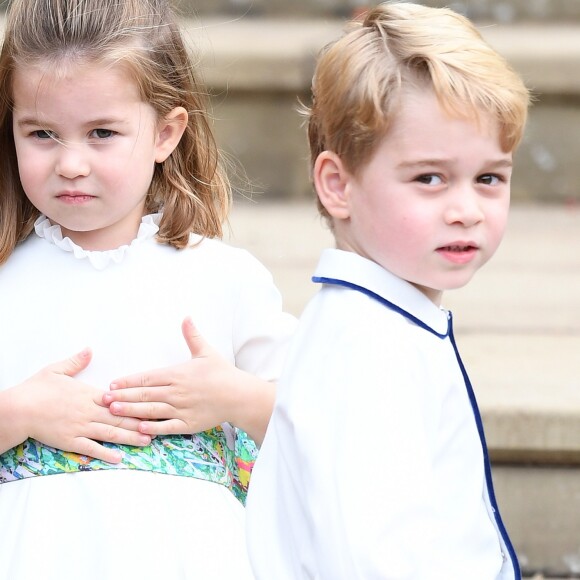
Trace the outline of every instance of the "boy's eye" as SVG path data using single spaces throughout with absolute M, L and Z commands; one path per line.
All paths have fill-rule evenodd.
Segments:
M 497 175 L 491 174 L 487 174 L 480 176 L 478 179 L 479 182 L 485 185 L 496 185 L 502 181 L 501 177 Z
M 442 179 L 440 176 L 433 174 L 424 174 L 426 175 L 421 175 L 416 178 L 417 181 L 423 184 L 432 186 L 435 185 L 439 185 L 442 183 Z
M 96 138 L 101 139 L 106 139 L 111 137 L 115 133 L 111 130 L 98 128 L 93 131 L 93 134 Z

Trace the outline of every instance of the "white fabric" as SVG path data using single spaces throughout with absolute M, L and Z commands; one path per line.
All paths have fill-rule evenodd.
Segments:
M 487 497 L 482 449 L 466 388 L 450 339 L 446 337 L 449 316 L 414 287 L 357 254 L 326 249 L 314 275 L 325 278 L 337 278 L 373 291 L 443 335 L 442 339 L 360 291 L 325 284 L 304 311 L 277 392 L 276 408 L 255 466 L 247 502 L 247 523 L 250 558 L 258 580 L 349 580 L 398 579 L 484 580 L 514 578 L 512 563 L 502 555 L 502 544 Z
M 189 314 L 205 339 L 239 367 L 269 380 L 277 380 L 295 320 L 281 311 L 281 298 L 267 270 L 246 252 L 207 238 L 194 247 L 179 251 L 154 241 L 159 216 L 145 217 L 134 243 L 110 252 L 86 252 L 67 239 L 63 240 L 59 228 L 40 218 L 35 232 L 0 269 L 0 390 L 18 384 L 45 365 L 67 358 L 88 345 L 94 351 L 91 365 L 78 378 L 106 390 L 111 380 L 124 375 L 183 362 L 191 357 L 181 333 L 181 322 Z M 230 491 L 220 485 L 190 478 L 136 471 L 110 470 L 34 477 L 0 485 L 0 577 L 12 580 L 53 580 L 202 579 L 251 578 L 245 549 L 244 510 Z

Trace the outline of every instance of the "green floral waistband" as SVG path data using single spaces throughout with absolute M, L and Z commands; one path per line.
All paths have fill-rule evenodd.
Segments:
M 193 435 L 179 435 L 157 436 L 148 447 L 133 447 L 103 443 L 109 447 L 116 447 L 124 453 L 120 464 L 112 464 L 73 453 L 65 452 L 44 445 L 35 440 L 30 439 L 0 455 L 0 484 L 31 477 L 74 472 L 119 469 L 131 469 L 156 472 L 171 475 L 191 477 L 221 484 L 227 487 L 241 503 L 245 504 L 251 470 L 257 455 L 257 448 L 245 432 L 236 429 L 228 424 Z

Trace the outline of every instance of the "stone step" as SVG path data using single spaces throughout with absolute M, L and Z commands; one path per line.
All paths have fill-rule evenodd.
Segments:
M 336 17 L 349 17 L 353 13 L 374 4 L 363 0 L 182 0 L 178 4 L 183 14 L 190 15 L 213 16 L 217 14 L 241 16 L 277 17 L 281 18 L 296 17 L 308 18 L 319 17 L 331 18 Z M 489 20 L 503 23 L 526 22 L 544 22 L 552 21 L 569 22 L 573 20 L 580 22 L 580 2 L 575 0 L 490 0 L 423 0 L 421 4 L 437 7 L 450 7 L 477 21 Z
M 300 101 L 308 103 L 310 83 L 316 56 L 321 47 L 339 34 L 344 21 L 340 19 L 300 19 L 250 18 L 232 19 L 215 17 L 185 20 L 194 50 L 198 51 L 204 76 L 214 95 L 217 135 L 225 150 L 239 160 L 255 188 L 267 197 L 304 198 L 311 194 L 308 172 L 305 132 L 296 110 Z M 555 202 L 580 203 L 580 165 L 577 161 L 579 144 L 577 129 L 580 125 L 580 22 L 576 24 L 481 25 L 482 34 L 521 74 L 533 92 L 535 100 L 525 138 L 517 154 L 512 190 L 514 199 Z

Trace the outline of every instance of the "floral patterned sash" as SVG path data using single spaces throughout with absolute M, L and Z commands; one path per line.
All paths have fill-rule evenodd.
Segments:
M 31 477 L 74 472 L 119 469 L 131 469 L 156 472 L 171 475 L 191 477 L 221 484 L 227 487 L 241 503 L 245 504 L 251 470 L 257 455 L 257 447 L 247 434 L 228 424 L 224 424 L 213 429 L 193 435 L 179 435 L 157 436 L 148 447 L 134 447 L 104 443 L 107 447 L 117 447 L 124 453 L 120 464 L 112 464 L 73 453 L 64 452 L 44 445 L 35 440 L 30 439 L 0 455 L 0 484 Z

